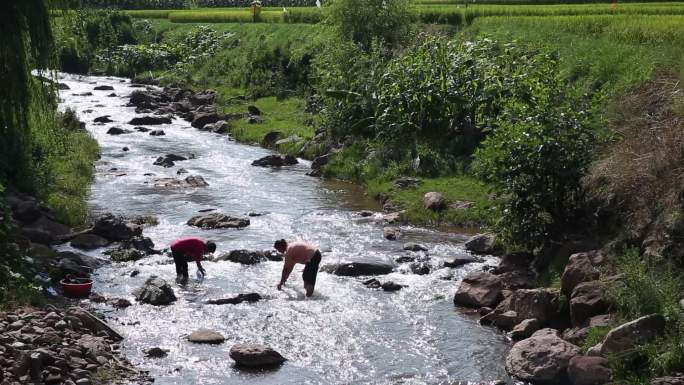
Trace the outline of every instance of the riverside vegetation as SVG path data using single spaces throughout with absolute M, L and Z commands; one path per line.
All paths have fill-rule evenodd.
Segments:
M 497 249 L 506 251 L 504 261 L 533 252 L 538 285 L 560 288 L 570 253 L 601 247 L 608 258 L 592 275 L 608 287 L 604 299 L 611 322 L 588 328 L 577 344 L 587 352 L 615 326 L 651 314 L 663 315 L 667 326 L 659 337 L 609 357 L 614 383 L 648 384 L 653 378 L 684 371 L 681 271 L 684 263 L 684 197 L 681 165 L 684 157 L 681 86 L 684 6 L 678 3 L 619 5 L 614 9 L 607 5 L 582 4 L 537 6 L 489 5 L 463 7 L 439 1 L 429 2 L 335 0 L 321 8 L 280 8 L 311 4 L 275 4 L 278 8 L 264 8 L 261 18 L 255 21 L 247 9 L 204 9 L 117 11 L 87 10 L 52 14 L 60 69 L 134 77 L 138 81 L 216 91 L 218 112 L 233 117 L 252 104 L 262 111 L 263 121 L 255 124 L 239 119 L 231 121 L 231 133 L 239 140 L 264 144 L 267 133 L 277 133 L 279 151 L 312 159 L 322 156 L 320 174 L 363 184 L 390 209 L 402 209 L 402 220 L 421 225 L 477 225 L 497 233 Z M 20 130 L 23 147 L 8 143 L 22 161 L 22 168 L 5 169 L 5 184 L 33 192 L 53 206 L 64 219 L 76 224 L 85 214 L 83 202 L 97 148 L 71 117 L 55 114 L 50 89 L 28 76 L 29 60 L 17 64 L 25 76 L 21 89 L 34 91 L 13 99 L 16 119 L 3 126 Z M 446 202 L 435 209 L 426 207 L 422 197 L 429 192 L 440 192 Z M 561 313 L 566 312 L 574 294 L 566 290 L 558 295 Z M 26 106 L 52 118 L 28 122 Z M 38 50 L 33 67 L 52 64 Z M 47 121 L 60 122 L 49 127 L 67 127 L 63 132 L 39 128 Z M 172 8 L 185 8 L 185 2 L 156 2 Z M 398 182 L 411 176 L 409 188 Z M 28 44 L 26 35 L 14 44 Z

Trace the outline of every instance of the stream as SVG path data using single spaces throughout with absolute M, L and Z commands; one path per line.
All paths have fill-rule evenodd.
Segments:
M 173 283 L 176 271 L 170 257 L 155 256 L 130 263 L 109 264 L 94 273 L 94 290 L 103 296 L 128 298 L 135 305 L 118 311 L 103 304 L 94 306 L 125 336 L 124 351 L 133 364 L 151 374 L 157 384 L 453 384 L 463 381 L 509 380 L 503 366 L 509 343 L 503 335 L 478 324 L 477 319 L 455 309 L 452 300 L 461 278 L 469 271 L 498 263 L 495 258 L 453 269 L 439 267 L 445 259 L 464 253 L 463 243 L 469 235 L 402 226 L 405 236 L 399 241 L 384 240 L 381 222 L 357 216 L 360 209 L 382 210 L 357 186 L 305 176 L 311 163 L 301 160 L 298 165 L 274 169 L 250 166 L 252 161 L 273 152 L 262 148 L 236 143 L 227 136 L 198 131 L 178 117 L 170 124 L 147 127 L 166 131 L 164 137 L 138 132 L 115 136 L 106 133 L 111 126 L 133 129 L 127 122 L 136 115 L 134 107 L 126 107 L 132 88 L 129 80 L 110 77 L 88 77 L 60 74 L 60 81 L 71 88 L 60 91 L 61 109 L 73 108 L 100 145 L 102 157 L 96 164 L 97 171 L 89 202 L 94 216 L 108 212 L 123 216 L 156 215 L 159 225 L 145 228 L 144 235 L 150 237 L 158 249 L 165 249 L 176 237 L 193 236 L 216 241 L 219 252 L 240 249 L 270 249 L 277 238 L 310 240 L 323 251 L 322 265 L 350 260 L 393 260 L 410 252 L 402 251 L 403 242 L 417 242 L 429 247 L 431 274 L 413 275 L 406 266 L 397 266 L 396 271 L 379 280 L 392 280 L 408 287 L 393 293 L 364 287 L 360 278 L 340 277 L 320 272 L 313 298 L 305 298 L 301 276 L 302 265 L 298 265 L 281 293 L 276 289 L 283 263 L 267 261 L 250 267 L 230 262 L 204 262 L 208 275 L 202 284 L 194 283 L 195 265 L 190 263 L 191 283 L 184 288 L 174 285 L 178 301 L 164 308 L 135 303 L 132 292 L 153 274 Z M 279 369 L 264 371 L 246 371 L 235 369 L 228 353 L 233 344 L 243 342 L 268 344 L 289 360 Z M 203 230 L 186 225 L 187 220 L 206 208 L 241 218 L 253 211 L 264 215 L 251 217 L 251 226 L 241 230 Z M 154 187 L 154 178 L 175 177 L 179 167 L 204 178 L 210 185 L 204 188 L 176 189 Z M 222 345 L 193 345 L 184 338 L 199 327 L 217 330 L 227 338 Z M 267 298 L 257 303 L 219 306 L 202 304 L 208 299 L 221 298 L 254 291 Z M 152 164 L 158 156 L 171 153 L 195 157 L 167 169 Z M 161 359 L 146 358 L 142 351 L 152 347 L 168 349 L 170 355 Z M 101 125 L 92 123 L 94 118 L 109 114 L 114 122 Z M 96 85 L 113 85 L 114 91 L 93 91 Z M 102 249 L 86 253 L 103 258 Z M 129 277 L 134 268 L 141 274 Z M 90 96 L 76 95 L 91 92 Z

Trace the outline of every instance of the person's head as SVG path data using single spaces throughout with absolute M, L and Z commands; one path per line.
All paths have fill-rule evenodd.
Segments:
M 287 241 L 284 239 L 280 239 L 275 242 L 274 247 L 278 252 L 283 253 L 287 250 Z
M 210 253 L 214 253 L 216 250 L 216 244 L 212 241 L 208 241 L 205 245 L 205 253 L 209 254 Z

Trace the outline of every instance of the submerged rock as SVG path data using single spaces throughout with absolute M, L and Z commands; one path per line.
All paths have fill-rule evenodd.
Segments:
M 402 237 L 403 235 L 401 229 L 396 227 L 385 227 L 383 230 L 383 235 L 385 239 L 392 240 L 396 240 Z
M 182 180 L 174 178 L 166 178 L 156 179 L 154 184 L 156 187 L 175 188 L 186 188 L 205 187 L 209 185 L 201 176 L 197 175 L 191 175 Z
M 125 129 L 115 126 L 116 127 L 111 127 L 107 132 L 107 134 L 112 135 L 119 135 L 132 133 L 133 131 Z
M 173 290 L 169 284 L 164 280 L 155 276 L 152 276 L 145 282 L 143 286 L 137 289 L 133 293 L 137 301 L 157 306 L 164 305 L 168 305 L 177 300 Z
M 462 266 L 466 264 L 474 263 L 483 261 L 479 258 L 477 258 L 470 255 L 465 254 L 454 257 L 449 261 L 444 261 L 444 267 L 454 268 Z
M 167 356 L 168 354 L 168 350 L 157 347 L 154 347 L 144 351 L 146 357 L 151 358 L 163 358 Z
M 268 259 L 264 251 L 234 250 L 227 253 L 225 253 L 219 256 L 216 260 L 219 261 L 229 261 L 246 265 L 251 265 L 259 263 Z
M 238 304 L 243 302 L 247 302 L 252 303 L 257 302 L 264 298 L 257 293 L 249 293 L 247 294 L 240 294 L 235 297 L 230 298 L 218 299 L 207 300 L 205 303 L 209 305 L 217 305 L 234 304 Z
M 94 87 L 94 90 L 103 91 L 105 91 L 110 90 L 108 91 L 114 90 L 114 87 L 107 85 L 102 85 Z
M 186 223 L 191 226 L 199 227 L 203 229 L 241 228 L 246 227 L 250 225 L 250 220 L 246 218 L 231 217 L 220 213 L 212 213 L 210 214 L 195 216 Z
M 114 122 L 112 121 L 114 120 L 110 119 L 110 115 L 105 115 L 95 118 L 94 121 L 96 123 L 107 123 Z
M 164 136 L 166 135 L 164 131 L 162 130 L 153 130 L 148 134 L 151 136 Z M 142 131 L 140 132 L 144 132 L 146 131 Z
M 254 344 L 236 344 L 230 350 L 230 357 L 235 361 L 237 365 L 253 368 L 257 368 L 270 367 L 280 365 L 287 360 L 279 353 L 272 348 L 264 345 Z
M 187 338 L 189 342 L 204 344 L 220 344 L 225 341 L 225 337 L 219 332 L 207 329 L 198 329 L 190 334 Z
M 405 243 L 403 246 L 403 250 L 410 251 L 418 252 L 419 251 L 427 252 L 428 248 L 425 246 L 417 243 L 409 242 L 410 243 Z
M 353 276 L 351 277 L 360 276 L 383 275 L 393 272 L 394 266 L 390 264 L 382 262 L 344 262 L 339 264 L 327 265 L 321 267 L 321 271 L 340 276 Z
M 130 120 L 128 124 L 136 126 L 152 125 L 171 124 L 173 120 L 169 117 L 165 116 L 154 116 L 146 115 L 148 116 L 136 117 Z

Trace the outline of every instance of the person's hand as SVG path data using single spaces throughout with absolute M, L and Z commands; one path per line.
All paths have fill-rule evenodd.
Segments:
M 282 283 L 279 283 L 277 286 L 277 290 L 281 291 L 282 289 Z
M 206 270 L 203 268 L 201 268 L 199 269 L 203 276 L 204 274 L 206 277 Z

